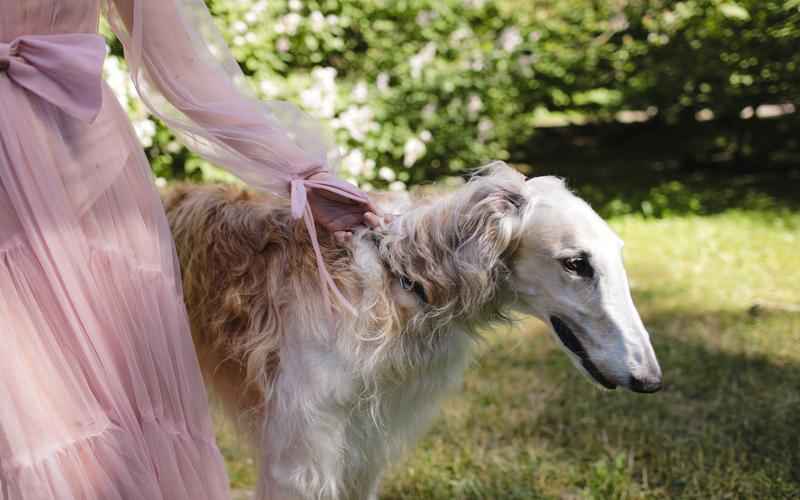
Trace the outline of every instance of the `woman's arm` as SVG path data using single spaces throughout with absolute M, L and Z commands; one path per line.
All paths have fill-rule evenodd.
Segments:
M 374 210 L 365 194 L 335 177 L 328 168 L 328 152 L 333 146 L 320 124 L 291 104 L 281 102 L 263 103 L 250 96 L 245 79 L 229 52 L 202 0 L 107 0 L 106 12 L 113 29 L 122 42 L 134 82 L 140 95 L 152 112 L 166 122 L 190 148 L 211 161 L 226 168 L 253 186 L 281 195 L 289 195 L 291 180 L 308 178 L 336 185 L 340 191 L 309 186 L 308 199 L 316 220 L 332 231 L 345 230 L 365 222 L 364 213 Z

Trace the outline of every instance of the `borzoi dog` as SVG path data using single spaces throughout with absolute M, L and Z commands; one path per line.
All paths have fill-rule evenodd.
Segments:
M 376 499 L 381 471 L 426 429 L 448 390 L 459 385 L 478 329 L 516 310 L 536 316 L 550 325 L 555 338 L 582 373 L 607 390 L 619 386 L 638 392 L 656 392 L 661 386 L 661 373 L 649 337 L 634 306 L 621 257 L 622 241 L 587 204 L 569 192 L 559 178 L 541 177 L 528 180 L 507 165 L 495 163 L 455 192 L 410 206 L 383 229 L 361 229 L 344 245 L 321 230 L 320 239 L 326 264 L 339 287 L 361 314 L 330 314 L 322 294 L 313 249 L 303 226 L 294 222 L 287 207 L 235 187 L 178 187 L 164 197 L 183 272 L 184 290 L 199 358 L 206 378 L 230 415 L 243 425 L 258 449 L 260 469 L 257 499 Z

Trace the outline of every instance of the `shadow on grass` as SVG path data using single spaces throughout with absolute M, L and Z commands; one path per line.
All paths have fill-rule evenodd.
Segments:
M 789 498 L 800 494 L 800 364 L 786 360 L 711 347 L 702 338 L 692 339 L 692 325 L 721 326 L 759 321 L 744 313 L 717 311 L 692 315 L 681 313 L 677 320 L 674 312 L 651 315 L 644 319 L 655 334 L 655 343 L 665 376 L 666 388 L 658 395 L 646 396 L 623 393 L 602 393 L 577 387 L 577 381 L 570 380 L 566 389 L 559 394 L 532 425 L 548 428 L 569 421 L 569 431 L 545 436 L 551 446 L 582 450 L 581 454 L 619 453 L 622 449 L 631 457 L 633 478 L 640 483 L 646 479 L 647 488 L 671 498 L 683 497 L 704 498 L 718 497 Z M 800 325 L 800 316 L 781 313 L 767 321 L 790 320 Z M 658 334 L 664 330 L 674 330 L 676 321 L 685 327 L 686 335 Z
M 529 327 L 523 336 L 496 335 L 490 338 L 476 367 L 468 374 L 464 393 L 446 406 L 443 417 L 407 463 L 398 468 L 384 491 L 383 499 L 590 498 L 798 498 L 800 488 L 800 363 L 780 357 L 749 352 L 742 340 L 770 328 L 800 336 L 800 314 L 774 313 L 755 319 L 745 311 L 708 311 L 694 314 L 677 311 L 656 311 L 646 316 L 665 375 L 666 388 L 656 395 L 641 395 L 623 391 L 600 391 L 586 383 L 540 326 Z

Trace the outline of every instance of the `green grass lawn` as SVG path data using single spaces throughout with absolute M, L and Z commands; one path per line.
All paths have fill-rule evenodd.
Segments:
M 721 215 L 647 220 L 627 215 L 611 222 L 626 241 L 625 258 L 637 304 L 650 333 L 664 373 L 665 390 L 653 395 L 600 391 L 582 378 L 536 320 L 524 320 L 513 327 L 487 333 L 476 362 L 467 373 L 464 390 L 451 398 L 431 432 L 386 478 L 382 499 L 679 498 L 800 498 L 800 214 L 726 212 Z M 253 465 L 228 429 L 221 427 L 220 440 L 235 487 L 249 487 L 254 481 Z

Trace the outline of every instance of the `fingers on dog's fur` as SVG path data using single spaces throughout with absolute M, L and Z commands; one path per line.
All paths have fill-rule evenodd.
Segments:
M 366 222 L 370 227 L 375 228 L 379 228 L 383 225 L 384 221 L 374 213 L 368 212 L 364 214 L 364 218 Z
M 335 240 L 341 244 L 347 244 L 352 242 L 352 238 L 353 234 L 349 231 L 338 231 L 334 233 Z

